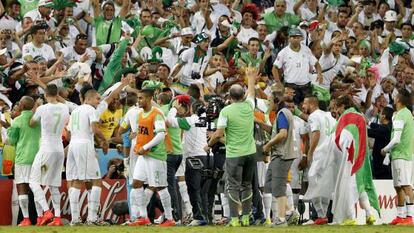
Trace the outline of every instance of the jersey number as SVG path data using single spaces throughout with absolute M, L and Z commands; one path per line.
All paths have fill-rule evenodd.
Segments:
M 71 126 L 72 130 L 76 129 L 79 130 L 79 113 L 76 113 L 72 114 L 72 122 Z
M 61 120 L 61 114 L 57 112 L 56 112 L 54 113 L 53 114 L 53 118 L 55 119 L 54 130 L 55 135 L 57 132 L 57 128 Z

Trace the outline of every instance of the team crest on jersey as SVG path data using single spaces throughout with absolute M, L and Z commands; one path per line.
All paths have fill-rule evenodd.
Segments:
M 139 134 L 145 135 L 149 135 L 149 131 L 147 127 L 143 126 L 139 126 Z

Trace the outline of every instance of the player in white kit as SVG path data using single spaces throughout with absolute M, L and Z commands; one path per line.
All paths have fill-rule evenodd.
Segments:
M 37 108 L 35 113 L 30 121 L 30 126 L 33 127 L 40 123 L 41 127 L 41 137 L 40 148 L 35 158 L 31 169 L 29 181 L 30 187 L 34 194 L 34 198 L 41 206 L 44 212 L 42 220 L 40 223 L 42 225 L 46 224 L 54 218 L 54 220 L 48 225 L 53 226 L 62 226 L 63 224 L 60 217 L 60 200 L 61 198 L 59 188 L 61 185 L 61 177 L 64 160 L 64 150 L 62 140 L 62 132 L 65 124 L 69 117 L 69 108 L 64 104 L 57 101 L 58 89 L 54 83 L 47 86 L 45 93 L 45 97 L 48 103 Z M 48 186 L 51 194 L 54 211 L 54 216 L 52 213 L 46 200 L 45 193 L 41 186 Z
M 101 177 L 99 165 L 95 152 L 94 143 L 94 135 L 103 142 L 101 146 L 106 154 L 109 144 L 98 127 L 99 117 L 96 113 L 96 108 L 100 102 L 100 95 L 94 90 L 90 90 L 85 93 L 84 104 L 74 110 L 70 118 L 68 127 L 71 139 L 69 146 L 67 159 L 66 172 L 67 180 L 71 182 L 71 191 L 69 194 L 72 218 L 72 224 L 78 224 L 80 216 L 79 198 L 81 186 L 83 182 L 91 180 L 92 183 L 91 196 L 88 201 L 88 213 L 87 224 L 90 225 L 96 224 L 100 225 L 97 214 L 100 202 L 101 188 Z

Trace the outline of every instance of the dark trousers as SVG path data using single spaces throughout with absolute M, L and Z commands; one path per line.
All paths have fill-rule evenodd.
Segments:
M 174 218 L 176 221 L 182 218 L 181 209 L 180 201 L 178 197 L 179 196 L 177 190 L 178 190 L 177 185 L 176 173 L 181 163 L 182 159 L 182 155 L 168 155 L 167 158 L 167 174 L 168 190 L 170 194 L 171 198 L 171 206 L 173 210 L 173 214 Z
M 290 88 L 294 89 L 295 93 L 294 99 L 293 99 L 295 104 L 298 105 L 303 101 L 305 97 L 311 95 L 312 93 L 311 83 L 309 82 L 308 84 L 302 85 L 298 85 L 291 83 L 285 83 L 285 86 Z
M 239 217 L 238 208 L 240 202 L 242 205 L 242 214 L 246 215 L 250 214 L 252 203 L 252 181 L 255 167 L 257 166 L 256 161 L 256 155 L 254 154 L 244 156 L 231 158 L 226 158 L 225 168 L 226 174 L 226 192 L 229 200 L 230 214 L 231 217 Z
M 203 176 L 201 170 L 192 168 L 189 163 L 189 159 L 193 158 L 195 157 L 189 157 L 186 162 L 186 166 L 185 177 L 189 195 L 190 201 L 192 205 L 193 218 L 196 220 L 208 220 L 207 216 L 208 216 L 210 211 L 208 210 L 209 202 L 209 198 L 210 188 L 212 185 L 212 178 Z M 196 158 L 199 158 L 205 166 L 209 164 L 213 165 L 214 161 L 212 156 L 207 159 L 207 156 L 199 156 Z

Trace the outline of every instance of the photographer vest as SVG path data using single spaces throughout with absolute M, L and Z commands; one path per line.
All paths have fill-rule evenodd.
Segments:
M 277 120 L 281 112 L 282 113 L 284 114 L 287 120 L 289 125 L 287 138 L 279 143 L 274 145 L 272 149 L 272 156 L 280 156 L 282 160 L 287 160 L 294 159 L 298 156 L 294 153 L 294 135 L 293 131 L 294 125 L 293 116 L 291 112 L 286 108 L 282 108 L 277 114 L 272 132 L 272 138 L 274 138 L 278 132 L 277 129 L 278 129 Z
M 140 149 L 146 144 L 152 140 L 155 136 L 155 129 L 154 125 L 156 120 L 157 115 L 163 115 L 161 111 L 154 107 L 145 117 L 143 112 L 140 112 L 138 116 L 138 128 L 136 140 L 136 145 L 133 151 L 137 154 Z M 149 150 L 145 151 L 144 155 L 147 155 L 160 160 L 166 160 L 165 142 L 161 142 L 161 143 L 153 147 Z

